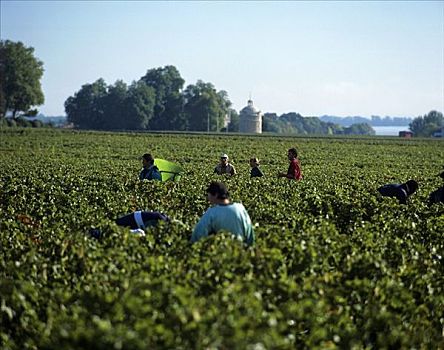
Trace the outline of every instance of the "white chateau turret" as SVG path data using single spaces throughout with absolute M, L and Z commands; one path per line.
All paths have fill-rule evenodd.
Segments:
M 240 112 L 240 118 L 239 131 L 245 133 L 262 133 L 262 115 L 260 111 L 256 109 L 253 105 L 253 101 L 250 99 L 247 106 L 243 108 Z

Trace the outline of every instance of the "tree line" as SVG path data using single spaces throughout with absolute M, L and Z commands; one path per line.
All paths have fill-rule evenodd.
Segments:
M 69 97 L 65 103 L 65 109 L 68 117 L 68 121 L 78 128 L 106 130 L 166 130 L 189 131 L 224 131 L 239 132 L 239 114 L 231 107 L 231 103 L 225 90 L 217 91 L 211 83 L 206 83 L 200 80 L 195 84 L 189 85 L 182 91 L 184 81 L 176 67 L 172 66 L 147 70 L 146 74 L 137 81 L 128 86 L 122 81 L 118 81 L 113 85 L 107 86 L 102 78 L 91 84 L 86 84 L 73 96 Z M 278 116 L 272 113 L 266 113 L 263 117 L 263 132 L 269 132 L 295 134 L 350 134 L 371 135 L 375 133 L 370 125 L 363 123 L 355 124 L 349 127 L 344 127 L 334 123 L 324 122 L 316 117 L 304 117 L 296 113 L 289 113 Z
M 150 69 L 137 81 L 132 82 L 129 86 L 119 79 L 112 85 L 107 85 L 102 78 L 92 83 L 83 85 L 80 90 L 66 100 L 65 109 L 69 122 L 74 124 L 75 128 L 86 129 L 111 130 L 166 130 L 217 131 L 222 128 L 230 112 L 231 103 L 226 92 L 222 90 L 217 91 L 213 84 L 198 80 L 196 84 L 192 84 L 183 89 L 184 81 L 176 67 L 170 65 L 165 67 Z
M 194 84 L 189 85 L 184 89 L 184 80 L 176 67 L 169 65 L 164 67 L 149 69 L 144 76 L 128 85 L 120 79 L 110 86 L 101 78 L 92 83 L 85 84 L 72 96 L 68 97 L 64 104 L 67 120 L 79 129 L 116 130 L 167 130 L 190 131 L 239 131 L 239 114 L 233 108 L 226 91 L 222 90 L 218 91 L 213 84 L 199 80 Z M 6 123 L 2 121 L 8 114 L 14 119 L 25 116 L 35 116 L 38 112 L 35 107 L 45 103 L 40 81 L 43 75 L 43 62 L 34 57 L 34 48 L 26 47 L 23 43 L 0 39 L 0 121 L 2 125 L 19 125 L 23 123 Z M 323 121 L 317 117 L 305 117 L 293 112 L 278 116 L 274 113 L 266 113 L 263 117 L 263 132 L 302 134 L 375 134 L 369 123 L 359 123 L 346 127 L 330 121 Z M 444 124 L 442 112 L 432 111 L 426 115 L 415 118 L 409 125 L 415 136 L 430 136 L 442 128 Z
M 349 126 L 355 124 L 367 123 L 372 126 L 405 126 L 412 122 L 413 118 L 409 117 L 393 117 L 387 116 L 383 117 L 372 115 L 369 119 L 365 117 L 359 116 L 349 116 L 343 117 L 324 115 L 319 117 L 321 121 L 328 122 L 332 122 L 344 126 Z
M 263 131 L 269 132 L 291 134 L 310 134 L 333 135 L 373 135 L 376 133 L 368 123 L 360 123 L 354 124 L 348 127 L 345 127 L 335 123 L 322 121 L 319 117 L 304 117 L 297 113 L 292 112 L 278 116 L 274 113 L 265 113 L 263 117 Z
M 429 137 L 443 130 L 444 126 L 444 118 L 442 113 L 434 110 L 432 110 L 427 114 L 423 116 L 419 116 L 412 121 L 409 125 L 409 129 L 413 132 L 414 136 L 423 137 Z

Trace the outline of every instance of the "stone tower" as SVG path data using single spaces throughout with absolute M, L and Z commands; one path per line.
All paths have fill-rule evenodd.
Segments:
M 245 133 L 262 133 L 262 115 L 260 111 L 256 109 L 253 105 L 253 101 L 250 99 L 247 106 L 242 109 L 239 116 L 240 118 L 239 131 Z

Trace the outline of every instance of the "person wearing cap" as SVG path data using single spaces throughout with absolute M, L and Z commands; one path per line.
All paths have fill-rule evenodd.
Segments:
M 377 189 L 379 193 L 383 196 L 393 197 L 397 198 L 400 204 L 407 204 L 407 199 L 416 191 L 418 187 L 418 183 L 414 180 L 409 180 L 405 183 L 399 184 L 387 184 L 382 186 Z
M 219 175 L 227 174 L 231 176 L 235 175 L 236 171 L 233 165 L 229 163 L 229 159 L 227 154 L 222 154 L 220 158 L 220 163 L 215 167 L 214 172 L 215 173 Z
M 212 182 L 207 189 L 208 200 L 213 206 L 206 211 L 194 228 L 191 238 L 192 243 L 196 242 L 203 238 L 207 237 L 220 231 L 226 231 L 230 232 L 238 239 L 251 246 L 255 240 L 254 230 L 249 216 L 244 206 L 240 203 L 230 203 L 229 194 L 225 184 L 218 182 Z
M 151 154 L 147 153 L 142 156 L 142 163 L 143 167 L 139 175 L 139 179 L 142 180 L 154 180 L 161 181 L 161 174 L 158 168 L 154 164 L 154 159 Z
M 259 160 L 256 158 L 251 158 L 250 161 L 250 168 L 251 166 L 250 174 L 250 178 L 257 177 L 262 177 L 263 175 L 262 171 L 259 168 L 259 164 L 260 166 Z
M 301 180 L 302 178 L 301 168 L 300 163 L 298 158 L 298 154 L 296 148 L 290 148 L 287 153 L 288 160 L 290 161 L 290 164 L 286 174 L 282 172 L 278 174 L 278 177 L 284 177 L 290 179 L 297 180 Z

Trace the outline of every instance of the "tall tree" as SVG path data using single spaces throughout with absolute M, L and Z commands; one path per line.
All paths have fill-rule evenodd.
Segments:
M 146 129 L 154 114 L 155 98 L 155 92 L 153 88 L 148 86 L 144 83 L 139 81 L 140 82 L 133 82 L 129 87 L 125 104 L 125 124 L 124 128 L 129 130 L 140 129 Z
M 91 84 L 84 84 L 81 88 L 74 96 L 70 96 L 65 102 L 65 109 L 67 116 L 68 122 L 73 123 L 75 127 L 83 129 L 103 129 L 104 115 L 105 115 L 104 106 L 104 98 L 107 94 L 107 87 L 105 81 L 101 78 Z
M 417 136 L 429 137 L 438 129 L 444 126 L 444 118 L 442 113 L 432 110 L 428 114 L 423 116 L 419 116 L 412 121 L 409 125 L 410 130 L 413 131 L 414 135 Z
M 292 112 L 281 115 L 279 119 L 280 122 L 281 132 L 288 133 L 295 133 L 300 134 L 298 133 L 306 134 L 310 132 L 306 128 L 307 122 L 303 116 L 298 113 Z M 311 131 L 311 127 L 307 128 Z
M 231 103 L 226 92 L 224 90 L 217 92 L 212 83 L 206 83 L 200 80 L 199 79 L 195 85 L 189 85 L 184 92 L 185 102 L 184 110 L 186 114 L 189 124 L 189 130 L 198 131 L 204 131 L 208 130 L 213 131 L 218 131 L 223 128 L 226 115 L 228 114 Z
M 230 108 L 229 110 L 229 114 L 230 120 L 228 125 L 227 128 L 229 132 L 239 132 L 240 117 L 238 113 L 235 109 Z
M 100 125 L 100 129 L 108 130 L 125 129 L 125 115 L 126 111 L 125 104 L 127 97 L 128 92 L 128 88 L 126 84 L 121 80 L 117 80 L 114 85 L 108 86 L 106 94 L 100 98 L 99 103 L 101 104 L 103 112 L 103 119 Z
M 262 121 L 262 128 L 264 132 L 271 132 L 276 133 L 280 132 L 279 126 L 278 123 L 278 118 L 279 118 L 276 113 L 264 113 Z
M 43 62 L 34 57 L 34 48 L 30 47 L 25 47 L 22 42 L 15 42 L 8 40 L 0 40 L 0 118 L 6 117 L 7 112 L 11 111 L 14 119 L 19 112 L 37 114 L 36 110 L 30 111 L 31 107 L 40 105 L 44 103 L 44 96 L 41 87 L 40 79 L 43 77 Z
M 140 80 L 154 89 L 156 96 L 154 110 L 154 114 L 149 126 L 152 129 L 162 130 L 180 129 L 184 130 L 186 126 L 185 120 L 183 116 L 183 100 L 182 89 L 185 81 L 184 81 L 176 67 L 170 65 L 162 68 L 150 69 Z
M 133 82 L 128 88 L 127 84 L 120 80 L 116 81 L 114 85 L 106 86 L 104 79 L 100 79 L 92 84 L 86 84 L 82 86 L 80 90 L 66 100 L 65 105 L 65 110 L 68 117 L 68 121 L 73 123 L 77 128 L 86 129 L 113 130 L 125 130 L 146 129 L 150 120 L 153 115 L 155 100 L 155 90 L 142 82 Z

